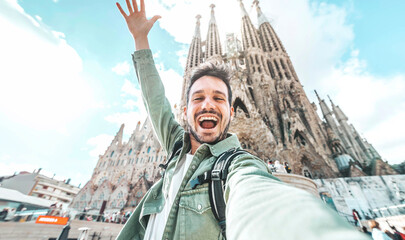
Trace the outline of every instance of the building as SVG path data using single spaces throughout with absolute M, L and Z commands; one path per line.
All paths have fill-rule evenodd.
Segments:
M 40 174 L 40 169 L 32 173 L 28 172 L 21 172 L 15 175 L 6 177 L 2 177 L 0 180 L 0 184 L 2 188 L 14 189 L 26 195 L 40 198 L 63 204 L 67 206 L 79 192 L 80 188 L 69 184 L 70 180 L 64 181 L 60 181 Z
M 223 46 L 219 36 L 220 27 L 216 23 L 214 9 L 215 5 L 211 5 L 211 16 L 206 40 L 201 39 L 200 24 L 200 16 L 197 16 L 195 31 L 190 46 L 185 70 L 181 101 L 179 109 L 183 109 L 187 102 L 185 98 L 190 76 L 195 68 L 207 62 L 225 64 L 233 71 L 231 86 L 233 90 L 232 105 L 236 111 L 229 131 L 238 134 L 242 147 L 266 161 L 277 161 L 289 163 L 293 173 L 316 179 L 356 176 L 397 174 L 394 170 L 384 161 L 373 147 L 357 133 L 356 129 L 348 123 L 348 119 L 340 108 L 332 103 L 332 109 L 318 96 L 324 120 L 318 116 L 316 104 L 310 102 L 296 73 L 292 63 L 280 39 L 260 9 L 258 0 L 254 1 L 257 10 L 258 26 L 254 26 L 242 2 L 240 2 L 242 28 L 240 40 L 236 34 L 228 34 Z M 100 156 L 91 178 L 70 206 L 79 210 L 90 207 L 90 212 L 96 214 L 134 208 L 150 186 L 161 177 L 158 166 L 166 160 L 166 154 L 160 146 L 151 128 L 151 125 L 147 119 L 141 128 L 140 122 L 127 143 L 122 142 L 123 125 L 104 154 Z M 179 112 L 177 119 L 181 119 Z

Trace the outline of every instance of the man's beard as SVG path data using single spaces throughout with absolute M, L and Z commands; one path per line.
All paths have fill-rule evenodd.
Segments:
M 214 140 L 210 142 L 205 142 L 200 139 L 198 135 L 193 129 L 189 123 L 190 122 L 186 121 L 187 122 L 187 126 L 190 132 L 195 139 L 195 140 L 201 144 L 206 143 L 211 144 L 215 144 L 221 141 L 226 138 L 230 125 L 231 122 L 230 119 L 226 126 L 223 132 L 219 134 L 219 136 Z

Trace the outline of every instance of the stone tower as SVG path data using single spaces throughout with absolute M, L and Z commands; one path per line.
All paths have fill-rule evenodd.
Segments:
M 211 16 L 206 41 L 201 41 L 200 28 L 200 17 L 197 16 L 196 30 L 191 43 L 184 75 L 183 94 L 189 85 L 188 80 L 194 68 L 204 62 L 225 63 L 233 72 L 231 83 L 233 91 L 233 100 L 232 104 L 235 110 L 235 117 L 231 125 L 230 131 L 237 134 L 243 147 L 264 160 L 276 160 L 289 163 L 294 173 L 308 175 L 315 178 L 334 177 L 338 175 L 338 168 L 331 157 L 332 153 L 328 145 L 327 135 L 321 120 L 317 115 L 315 105 L 310 103 L 297 76 L 290 59 L 281 41 L 261 10 L 258 1 L 253 1 L 256 7 L 258 20 L 258 28 L 254 26 L 241 0 L 239 1 L 241 12 L 241 42 L 236 38 L 235 34 L 228 34 L 223 53 L 218 31 L 220 30 L 215 20 L 214 5 L 211 5 Z M 181 110 L 186 104 L 185 93 L 183 95 Z

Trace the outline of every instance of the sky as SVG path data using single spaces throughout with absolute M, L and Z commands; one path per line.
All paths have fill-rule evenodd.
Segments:
M 99 156 L 105 152 L 121 124 L 125 123 L 124 138 L 128 139 L 138 121 L 144 122 L 146 116 L 132 64 L 131 55 L 134 50 L 134 42 L 121 15 L 115 5 L 115 1 L 45 0 L 30 1 L 10 0 L 0 0 L 0 86 L 0 176 L 42 168 L 45 174 L 62 180 L 72 178 L 71 183 L 83 186 L 90 178 Z M 317 90 L 321 97 L 327 99 L 327 94 L 341 108 L 362 136 L 366 138 L 389 163 L 396 164 L 405 160 L 405 47 L 404 1 L 302 0 L 267 0 L 260 3 L 262 10 L 276 31 L 290 56 L 299 78 L 310 100 L 317 103 L 313 90 Z M 232 32 L 240 34 L 240 10 L 238 0 L 194 0 L 146 0 L 147 17 L 162 15 L 149 34 L 150 44 L 169 99 L 173 106 L 180 98 L 183 72 L 189 46 L 194 32 L 196 15 L 201 13 L 201 33 L 205 39 L 210 13 L 209 4 L 214 3 L 217 23 L 223 42 L 226 33 Z M 252 21 L 256 23 L 256 10 L 251 7 L 252 1 L 243 0 Z M 121 5 L 125 6 L 124 0 L 120 0 Z

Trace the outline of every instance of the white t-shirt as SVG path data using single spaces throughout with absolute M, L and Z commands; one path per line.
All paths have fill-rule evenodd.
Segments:
M 172 206 L 176 196 L 178 192 L 183 179 L 192 161 L 193 155 L 187 153 L 177 164 L 176 168 L 174 172 L 167 196 L 165 196 L 165 203 L 163 209 L 160 213 L 155 214 L 151 214 L 148 223 L 146 230 L 144 240 L 151 240 L 162 239 L 164 229 Z

